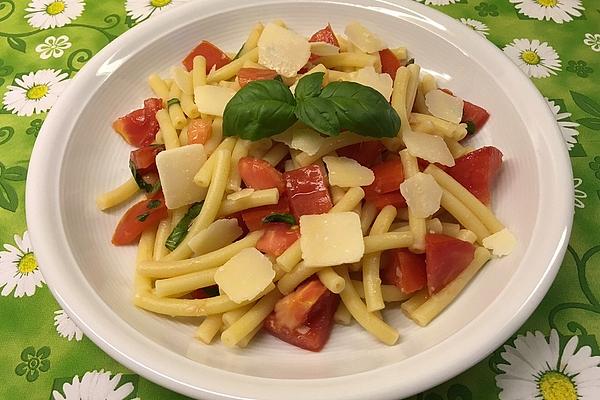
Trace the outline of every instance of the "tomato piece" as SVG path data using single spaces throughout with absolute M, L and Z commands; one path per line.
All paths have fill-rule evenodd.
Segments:
M 273 213 L 289 213 L 290 209 L 288 200 L 286 196 L 280 196 L 279 202 L 274 205 L 269 205 L 248 209 L 241 212 L 241 217 L 245 225 L 249 231 L 254 231 L 263 229 L 265 225 L 262 221 L 265 217 Z
M 382 281 L 386 284 L 392 284 L 399 288 L 405 293 L 409 294 L 424 288 L 427 284 L 427 279 L 425 259 L 425 254 L 416 254 L 406 249 L 394 249 L 383 252 L 382 259 L 382 266 L 381 272 Z
M 427 282 L 429 294 L 433 294 L 442 289 L 459 275 L 474 259 L 475 246 L 469 242 L 463 241 L 453 237 L 441 234 L 427 234 L 425 238 L 425 248 L 426 262 Z
M 498 149 L 491 146 L 485 146 L 469 153 L 455 160 L 455 165 L 445 171 L 460 183 L 481 201 L 485 204 L 489 204 L 491 200 L 491 189 L 494 179 L 498 175 L 502 162 L 503 153 Z
M 156 171 L 156 158 L 157 154 L 166 149 L 164 145 L 148 145 L 150 146 L 143 147 L 133 151 L 130 154 L 130 161 L 138 172 L 144 173 L 152 171 Z
M 333 316 L 339 304 L 339 296 L 329 291 L 317 280 L 311 280 L 299 287 L 292 293 L 283 298 L 276 304 L 275 309 L 266 319 L 263 326 L 272 335 L 290 344 L 307 350 L 317 352 L 321 350 L 329 339 L 333 324 Z
M 285 172 L 283 175 L 285 182 L 285 189 L 290 202 L 290 208 L 295 217 L 298 219 L 303 215 L 312 214 L 322 214 L 328 212 L 333 206 L 324 173 L 319 165 L 310 165 L 301 168 Z
M 369 168 L 374 165 L 381 162 L 381 156 L 386 148 L 379 140 L 375 141 L 368 141 L 346 146 L 337 150 L 338 155 L 356 160 L 361 165 Z
M 489 118 L 490 114 L 483 108 L 467 101 L 464 101 L 463 110 L 463 116 L 461 122 L 470 123 L 473 127 L 473 133 L 474 133 L 480 130 Z
M 406 208 L 407 204 L 406 200 L 399 191 L 382 194 L 371 195 L 368 201 L 373 203 L 378 210 L 384 209 L 383 208 L 388 205 L 391 205 L 397 208 Z
M 277 188 L 280 194 L 285 191 L 285 185 L 282 173 L 278 171 L 270 164 L 264 160 L 250 157 L 244 157 L 239 160 L 238 169 L 242 180 L 247 187 L 255 189 L 262 189 Z
M 162 195 L 145 200 L 139 202 L 132 206 L 122 217 L 117 226 L 113 235 L 112 242 L 115 245 L 125 245 L 130 244 L 136 241 L 144 230 L 154 227 L 163 219 L 168 215 L 164 199 Z
M 285 250 L 300 238 L 300 232 L 297 227 L 293 228 L 284 223 L 267 223 L 263 234 L 256 244 L 256 248 L 260 251 L 269 255 L 276 257 L 280 256 Z
M 400 61 L 392 51 L 388 47 L 388 49 L 379 50 L 379 54 L 382 68 L 381 67 L 382 73 L 386 73 L 390 75 L 393 81 L 395 79 L 396 73 L 399 67 L 402 65 Z
M 327 25 L 327 26 L 313 34 L 309 40 L 309 42 L 323 42 L 328 43 L 335 46 L 339 48 L 340 46 L 336 36 L 330 24 Z
M 369 200 L 379 194 L 383 194 L 398 191 L 401 183 L 404 181 L 404 175 L 401 160 L 397 160 L 392 159 L 377 165 L 371 168 L 375 176 L 374 182 L 370 185 L 364 188 L 365 192 L 365 198 Z
M 203 40 L 186 56 L 182 62 L 188 72 L 193 69 L 193 60 L 195 57 L 200 55 L 205 57 L 206 61 L 206 74 L 208 74 L 214 66 L 218 69 L 231 62 L 231 59 L 221 50 L 213 44 L 205 40 Z
M 239 85 L 243 88 L 250 82 L 257 80 L 270 80 L 275 79 L 278 75 L 276 71 L 270 69 L 254 68 L 241 68 L 238 73 L 238 81 Z
M 135 110 L 126 115 L 121 117 L 114 121 L 112 126 L 115 131 L 121 135 L 126 142 L 134 146 L 139 147 L 147 146 L 153 142 L 159 129 L 158 121 L 156 119 L 156 112 L 164 107 L 161 99 L 155 98 L 149 98 L 144 101 L 144 108 Z
M 212 130 L 212 122 L 204 119 L 193 119 L 188 126 L 187 137 L 188 135 L 188 144 L 205 144 L 211 136 Z

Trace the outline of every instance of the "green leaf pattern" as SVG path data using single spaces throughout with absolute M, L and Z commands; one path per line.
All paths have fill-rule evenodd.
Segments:
M 574 171 L 574 187 L 565 187 L 575 195 L 576 213 L 568 252 L 554 284 L 534 314 L 507 342 L 474 367 L 445 383 L 413 397 L 412 400 L 573 399 L 596 399 L 600 383 L 598 378 L 600 319 L 600 276 L 597 271 L 600 260 L 600 139 L 600 92 L 597 84 L 600 68 L 600 8 L 596 0 L 545 1 L 540 0 L 415 0 L 450 15 L 489 40 L 521 67 L 548 100 L 569 149 Z M 134 0 L 44 0 L 0 0 L 0 239 L 6 251 L 0 251 L 0 275 L 4 270 L 8 254 L 18 254 L 20 261 L 30 256 L 29 263 L 36 260 L 16 234 L 26 231 L 23 202 L 28 159 L 50 105 L 21 111 L 9 104 L 8 93 L 26 76 L 42 70 L 51 70 L 69 80 L 104 46 L 130 28 L 186 1 L 182 0 L 151 1 L 147 4 Z M 55 321 L 56 303 L 48 289 L 41 283 L 23 297 L 10 296 L 12 290 L 0 296 L 3 348 L 0 361 L 7 369 L 0 391 L 0 398 L 43 398 L 59 399 L 84 398 L 83 387 L 91 387 L 115 399 L 186 399 L 132 373 L 102 352 L 86 337 L 79 333 L 77 340 L 65 340 L 64 336 L 76 330 L 66 330 L 67 316 L 61 314 L 61 332 Z M 531 376 L 519 375 L 516 357 L 539 367 Z M 289 106 L 282 108 L 282 126 L 292 120 Z M 44 18 L 50 4 L 63 3 L 52 6 L 56 16 Z M 556 364 L 554 359 L 544 359 L 549 354 L 560 356 L 563 364 Z M 519 381 L 518 386 L 506 386 L 513 374 Z M 530 388 L 526 395 L 518 391 L 523 387 Z M 526 352 L 525 348 L 539 350 Z

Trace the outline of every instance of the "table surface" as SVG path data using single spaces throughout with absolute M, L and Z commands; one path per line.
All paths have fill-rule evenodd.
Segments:
M 574 171 L 575 222 L 567 254 L 554 284 L 534 314 L 505 344 L 471 369 L 443 384 L 412 398 L 416 400 L 561 399 L 597 399 L 600 392 L 600 353 L 596 337 L 600 330 L 600 237 L 600 72 L 600 0 L 416 0 L 433 7 L 465 23 L 502 49 L 533 81 L 546 98 L 554 113 L 569 151 Z M 3 341 L 0 356 L 0 398 L 55 399 L 185 399 L 146 380 L 116 362 L 98 348 L 78 329 L 55 301 L 45 283 L 32 250 L 25 221 L 24 196 L 26 172 L 32 148 L 45 117 L 56 98 L 85 62 L 112 40 L 132 27 L 187 0 L 104 0 L 0 0 L 0 245 L 0 337 Z M 155 9 L 151 3 L 164 5 Z

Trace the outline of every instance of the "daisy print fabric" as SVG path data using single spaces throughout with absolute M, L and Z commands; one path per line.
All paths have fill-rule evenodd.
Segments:
M 532 40 L 524 39 L 515 39 L 503 48 L 504 53 L 529 77 L 536 78 L 546 78 L 557 74 L 561 69 L 561 61 L 557 52 L 546 42 L 541 42 L 536 39 Z
M 71 381 L 64 384 L 61 391 L 55 390 L 52 393 L 52 400 L 125 400 L 134 391 L 134 387 L 131 382 L 121 383 L 122 374 L 115 374 L 113 377 L 111 372 L 102 370 L 98 371 L 94 370 L 85 373 L 80 379 L 76 374 Z
M 0 286 L 2 290 L 0 293 L 3 296 L 8 296 L 12 294 L 16 297 L 31 296 L 35 294 L 37 288 L 41 288 L 45 282 L 41 273 L 30 242 L 28 234 L 26 230 L 22 238 L 18 235 L 14 235 L 14 245 L 5 243 L 4 247 L 5 251 L 0 251 Z
M 551 21 L 562 24 L 562 23 L 572 21 L 574 17 L 581 17 L 581 12 L 584 8 L 581 0 L 510 0 L 510 2 L 514 4 L 519 13 L 534 19 Z
M 534 333 L 529 332 L 516 338 L 512 346 L 505 346 L 501 356 L 505 363 L 497 365 L 504 373 L 496 376 L 496 383 L 501 390 L 499 400 L 523 400 L 527 399 L 558 400 L 597 400 L 600 392 L 600 356 L 591 356 L 591 348 L 587 346 L 578 346 L 578 336 L 572 336 L 561 350 L 557 331 L 553 329 L 547 339 L 539 330 Z
M 49 69 L 45 69 L 34 72 L 32 72 L 15 79 L 14 85 L 9 85 L 3 99 L 5 109 L 19 116 L 32 116 L 30 115 L 46 112 L 52 107 L 69 82 L 68 74 L 59 70 Z
M 40 58 L 44 60 L 51 58 L 58 58 L 62 57 L 67 49 L 71 48 L 72 44 L 69 40 L 69 37 L 65 35 L 60 35 L 59 37 L 51 36 L 47 37 L 44 42 L 40 44 L 35 47 L 35 51 L 39 54 Z
M 81 0 L 32 0 L 24 11 L 29 12 L 26 16 L 27 21 L 32 27 L 40 29 L 48 29 L 62 27 L 69 24 L 84 12 L 85 2 Z
M 69 341 L 75 339 L 75 341 L 81 341 L 83 337 L 83 333 L 80 328 L 78 328 L 71 318 L 67 315 L 65 311 L 61 309 L 54 312 L 54 325 L 56 328 L 57 332 L 61 337 L 65 338 Z
M 125 8 L 128 16 L 136 23 L 141 22 L 151 17 L 167 10 L 173 7 L 184 3 L 189 0 L 127 0 L 125 3 Z

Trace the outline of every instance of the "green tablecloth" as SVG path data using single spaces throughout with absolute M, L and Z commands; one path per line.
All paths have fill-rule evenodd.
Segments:
M 600 0 L 418 0 L 460 20 L 497 45 L 528 75 L 545 96 L 560 126 L 574 169 L 575 222 L 568 252 L 555 282 L 536 312 L 505 344 L 473 368 L 446 383 L 414 398 L 419 400 L 524 399 L 567 400 L 600 398 L 600 352 L 596 336 L 600 331 L 600 233 L 600 33 Z M 174 399 L 183 398 L 144 379 L 120 365 L 96 347 L 73 323 L 54 300 L 43 279 L 30 244 L 25 221 L 24 196 L 26 172 L 32 148 L 48 110 L 82 65 L 104 46 L 131 27 L 186 0 L 0 0 L 0 245 L 0 316 L 2 349 L 0 353 L 0 398 L 47 399 Z

